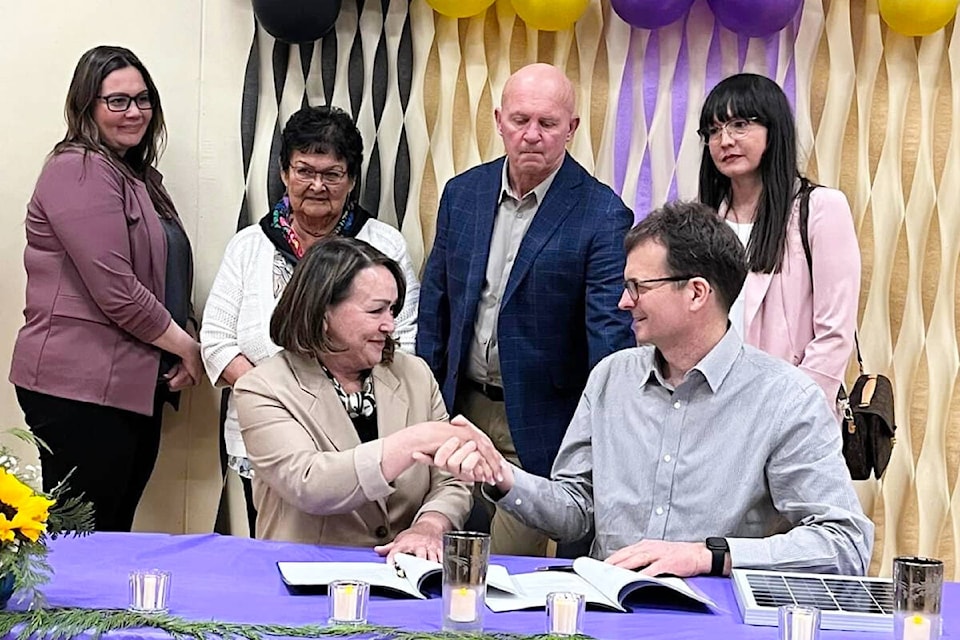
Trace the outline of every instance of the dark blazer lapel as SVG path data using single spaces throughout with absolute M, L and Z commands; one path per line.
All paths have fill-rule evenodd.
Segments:
M 314 403 L 308 410 L 308 414 L 315 423 L 338 451 L 344 451 L 354 448 L 361 443 L 353 424 L 336 394 L 332 384 L 316 361 L 286 351 L 284 355 L 296 380 L 302 391 L 314 398 Z
M 469 301 L 468 309 L 474 309 L 484 285 L 487 263 L 489 256 L 491 238 L 501 190 L 501 179 L 505 158 L 501 159 L 486 166 L 487 175 L 476 184 L 474 205 L 469 215 L 475 215 L 474 227 L 473 250 L 470 262 L 470 269 L 467 275 L 466 290 L 476 297 Z
M 523 238 L 504 293 L 501 308 L 505 305 L 529 270 L 537 256 L 547 241 L 571 212 L 577 199 L 570 193 L 579 186 L 582 180 L 579 167 L 567 153 L 563 164 L 546 194 Z

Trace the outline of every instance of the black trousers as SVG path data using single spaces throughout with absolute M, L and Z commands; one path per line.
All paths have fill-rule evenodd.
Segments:
M 161 433 L 162 397 L 158 392 L 152 417 L 125 410 L 48 395 L 16 387 L 17 397 L 31 431 L 46 443 L 50 450 L 39 447 L 44 491 L 50 491 L 73 470 L 68 481 L 69 495 L 83 495 L 94 504 L 96 531 L 130 531 L 138 503 L 153 471 L 158 454 Z

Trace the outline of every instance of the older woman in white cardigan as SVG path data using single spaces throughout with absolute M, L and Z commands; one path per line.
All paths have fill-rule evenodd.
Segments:
M 358 205 L 355 189 L 361 170 L 363 141 L 350 115 L 335 107 L 305 107 L 290 117 L 282 133 L 279 162 L 286 195 L 258 223 L 237 233 L 229 243 L 205 308 L 200 338 L 205 369 L 213 384 L 232 387 L 239 377 L 281 349 L 269 339 L 270 316 L 298 261 L 306 250 L 322 238 L 334 236 L 352 237 L 366 242 L 399 263 L 405 276 L 407 295 L 396 321 L 394 337 L 402 350 L 413 352 L 416 334 L 419 285 L 402 235 L 394 228 L 373 218 Z M 250 481 L 253 475 L 240 434 L 235 405 L 231 396 L 227 402 L 224 431 L 228 467 L 238 473 L 243 481 L 251 533 L 256 529 Z

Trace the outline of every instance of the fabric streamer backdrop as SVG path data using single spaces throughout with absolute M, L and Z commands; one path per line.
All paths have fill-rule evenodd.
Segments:
M 879 528 L 872 572 L 889 575 L 894 554 L 917 553 L 945 558 L 951 576 L 960 578 L 957 556 L 960 542 L 960 401 L 956 312 L 959 300 L 956 284 L 960 234 L 960 126 L 950 118 L 960 104 L 960 42 L 956 20 L 929 36 L 914 39 L 897 34 L 881 22 L 876 0 L 809 0 L 785 30 L 765 38 L 740 37 L 719 25 L 705 0 L 696 0 L 686 17 L 655 31 L 631 28 L 604 1 L 592 0 L 572 31 L 535 32 L 517 19 L 509 0 L 500 0 L 479 16 L 457 20 L 436 14 L 424 0 L 345 0 L 334 32 L 312 45 L 286 45 L 255 28 L 247 59 L 240 128 L 246 191 L 236 222 L 242 228 L 263 214 L 282 191 L 275 164 L 277 139 L 282 122 L 303 104 L 335 103 L 355 115 L 366 143 L 361 202 L 403 231 L 416 264 L 421 264 L 432 242 L 438 195 L 447 179 L 473 165 L 503 153 L 491 116 L 508 75 L 523 64 L 539 60 L 563 67 L 576 84 L 582 123 L 570 147 L 572 155 L 618 191 L 639 217 L 668 198 L 695 198 L 701 147 L 695 132 L 701 100 L 718 79 L 742 70 L 773 76 L 785 89 L 796 110 L 800 146 L 810 174 L 821 183 L 842 188 L 851 202 L 864 256 L 860 335 L 866 369 L 890 374 L 896 385 L 898 444 L 884 482 L 865 482 L 857 489 Z

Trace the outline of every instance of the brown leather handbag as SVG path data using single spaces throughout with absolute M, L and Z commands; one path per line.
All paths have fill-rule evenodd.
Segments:
M 880 374 L 864 374 L 857 333 L 854 333 L 856 353 L 860 373 L 848 397 L 842 384 L 839 389 L 836 401 L 842 417 L 842 451 L 852 478 L 856 480 L 867 480 L 872 472 L 877 479 L 881 477 L 889 462 L 895 441 L 895 421 L 893 389 L 890 379 Z M 809 203 L 810 193 L 818 186 L 803 178 L 798 196 L 800 200 L 799 225 L 803 247 L 812 279 L 812 260 L 808 235 Z
M 858 343 L 857 355 L 860 373 L 848 397 L 843 387 L 839 389 L 837 402 L 842 412 L 842 451 L 852 478 L 856 480 L 867 480 L 872 472 L 877 479 L 881 478 L 889 462 L 895 442 L 895 430 L 894 400 L 892 384 L 886 376 L 875 374 L 864 374 Z

